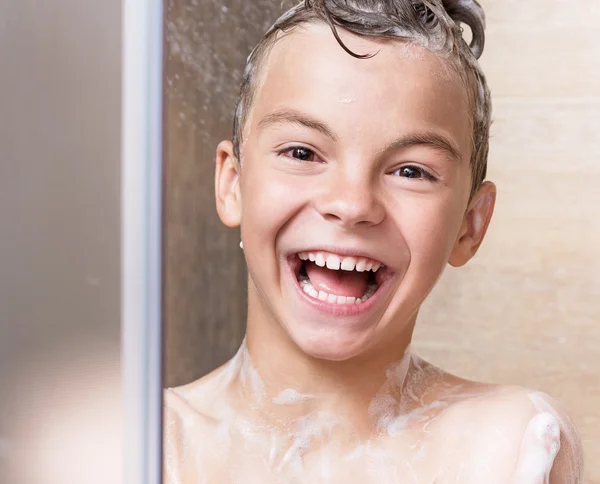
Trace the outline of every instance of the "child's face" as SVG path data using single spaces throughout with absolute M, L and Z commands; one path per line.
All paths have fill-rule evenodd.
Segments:
M 356 53 L 379 53 L 369 60 L 352 58 L 339 46 L 327 26 L 314 25 L 279 40 L 264 63 L 253 104 L 244 131 L 239 186 L 229 143 L 220 144 L 217 160 L 217 196 L 220 215 L 228 225 L 240 224 L 249 273 L 249 324 L 279 335 L 281 326 L 296 345 L 309 355 L 339 361 L 391 344 L 402 334 L 409 335 L 418 309 L 448 263 L 463 265 L 475 252 L 487 227 L 494 200 L 493 184 L 484 185 L 469 205 L 470 182 L 471 130 L 466 91 L 458 79 L 438 57 L 420 48 L 397 42 L 385 44 L 340 32 L 347 45 Z M 316 290 L 350 298 L 364 293 L 369 283 L 366 273 L 322 269 L 300 261 L 297 254 L 321 251 L 342 255 L 362 255 L 385 265 L 376 278 L 379 287 L 371 298 L 360 304 L 337 304 L 315 298 L 303 291 L 301 283 L 305 270 Z

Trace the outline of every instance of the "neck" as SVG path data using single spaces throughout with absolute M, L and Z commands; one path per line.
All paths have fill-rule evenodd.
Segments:
M 319 415 L 334 415 L 347 422 L 352 422 L 352 429 L 363 435 L 370 435 L 377 430 L 382 412 L 388 407 L 400 408 L 403 386 L 411 366 L 410 344 L 414 320 L 405 326 L 409 329 L 386 348 L 374 348 L 367 353 L 345 361 L 330 361 L 309 357 L 294 344 L 279 326 L 276 331 L 266 331 L 249 318 L 246 338 L 235 358 L 230 363 L 232 367 L 232 388 L 241 398 L 240 402 L 255 418 L 266 419 L 270 425 L 289 423 L 290 419 Z

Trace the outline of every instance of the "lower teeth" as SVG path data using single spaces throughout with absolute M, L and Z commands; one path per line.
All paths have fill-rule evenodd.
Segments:
M 374 295 L 378 287 L 377 283 L 370 283 L 367 287 L 365 294 L 360 298 L 342 296 L 338 296 L 333 294 L 329 294 L 323 291 L 317 291 L 312 284 L 306 275 L 300 274 L 299 279 L 301 288 L 311 297 L 331 303 L 340 304 L 360 304 L 364 302 Z

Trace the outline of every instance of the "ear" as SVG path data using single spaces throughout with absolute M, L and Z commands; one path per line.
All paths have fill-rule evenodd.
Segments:
M 463 222 L 456 241 L 450 256 L 449 262 L 452 266 L 457 267 L 464 265 L 475 255 L 483 240 L 492 217 L 496 198 L 496 186 L 491 182 L 484 182 L 472 198 L 463 219 Z
M 241 221 L 241 195 L 239 183 L 239 164 L 233 153 L 233 146 L 231 141 L 223 141 L 217 146 L 216 159 L 215 186 L 216 202 L 216 206 L 219 217 L 224 224 L 229 227 L 236 227 L 240 225 Z

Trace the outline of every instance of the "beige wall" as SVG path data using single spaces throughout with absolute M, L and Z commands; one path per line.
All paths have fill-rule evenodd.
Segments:
M 587 456 L 586 483 L 600 484 L 600 463 L 592 458 L 600 454 L 600 262 L 600 156 L 600 40 L 595 38 L 596 23 L 600 16 L 599 0 L 481 0 L 488 17 L 487 44 L 482 60 L 495 98 L 489 176 L 498 185 L 499 195 L 495 217 L 481 252 L 467 267 L 447 271 L 422 312 L 414 345 L 423 356 L 462 376 L 491 381 L 520 384 L 546 391 L 563 401 L 581 429 Z M 252 45 L 278 14 L 280 1 L 264 2 L 231 1 L 227 11 L 217 2 L 170 0 L 168 13 L 167 170 L 166 212 L 167 216 L 166 325 L 167 383 L 173 385 L 192 380 L 219 364 L 235 350 L 243 334 L 245 305 L 244 270 L 236 232 L 223 229 L 215 216 L 212 190 L 213 154 L 217 141 L 230 135 L 231 113 L 241 66 Z
M 556 0 L 481 0 L 487 14 L 487 45 L 482 60 L 494 98 L 494 121 L 489 162 L 489 178 L 497 183 L 499 195 L 495 215 L 487 237 L 477 257 L 465 268 L 448 270 L 423 310 L 416 333 L 415 348 L 427 358 L 456 373 L 470 378 L 525 385 L 546 391 L 562 401 L 580 427 L 586 454 L 586 484 L 600 484 L 600 343 L 600 42 L 597 29 L 600 7 L 598 0 L 560 1 Z

